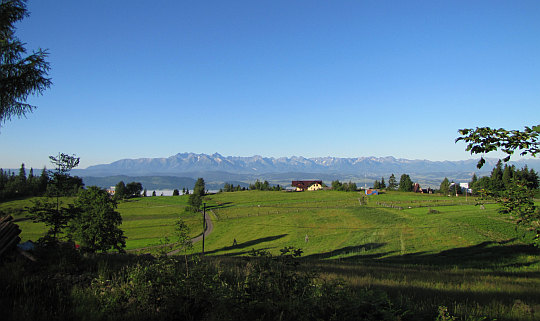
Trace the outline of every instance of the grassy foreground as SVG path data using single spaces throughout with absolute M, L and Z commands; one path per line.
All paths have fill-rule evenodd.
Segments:
M 517 229 L 510 218 L 497 213 L 495 204 L 486 204 L 484 210 L 472 199 L 395 192 L 369 197 L 365 206 L 361 201 L 364 196 L 359 193 L 325 191 L 298 193 L 249 191 L 209 195 L 205 199 L 214 222 L 214 232 L 206 239 L 205 252 L 220 263 L 220 269 L 239 269 L 240 256 L 246 255 L 252 249 L 267 250 L 275 254 L 288 245 L 303 249 L 303 268 L 317 271 L 320 280 L 343 280 L 346 285 L 354 288 L 384 290 L 394 302 L 410 308 L 409 315 L 418 315 L 421 320 L 429 320 L 441 305 L 447 306 L 451 313 L 466 319 L 485 317 L 489 320 L 540 320 L 540 257 L 537 249 L 526 245 L 532 236 L 526 231 Z M 168 242 L 172 238 L 175 220 L 181 215 L 191 228 L 193 237 L 201 231 L 201 215 L 184 214 L 187 197 L 150 197 L 121 203 L 118 209 L 123 217 L 128 249 L 144 248 Z M 21 221 L 23 239 L 35 239 L 42 234 L 43 227 L 27 221 Z M 13 211 L 25 200 L 0 204 L 0 209 Z M 201 252 L 201 243 L 195 245 L 195 252 Z M 16 217 L 23 217 L 25 213 L 20 212 Z

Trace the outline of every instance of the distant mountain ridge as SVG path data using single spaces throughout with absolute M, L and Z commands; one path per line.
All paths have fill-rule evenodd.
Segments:
M 478 159 L 455 161 L 438 161 L 399 159 L 391 156 L 385 157 L 361 157 L 353 158 L 323 157 L 307 158 L 300 156 L 273 158 L 275 157 L 264 157 L 257 155 L 249 157 L 229 156 L 223 156 L 218 153 L 211 154 L 181 153 L 165 158 L 153 158 L 123 159 L 111 163 L 91 166 L 85 169 L 75 170 L 76 174 L 82 176 L 103 176 L 124 175 L 137 176 L 160 175 L 193 177 L 184 174 L 216 172 L 240 175 L 253 175 L 287 173 L 312 173 L 369 175 L 411 173 L 425 174 L 430 173 L 479 172 L 476 166 Z M 528 159 L 510 163 L 520 167 L 527 165 L 537 171 L 540 167 L 540 159 Z M 497 159 L 488 159 L 482 170 L 489 171 L 496 165 Z

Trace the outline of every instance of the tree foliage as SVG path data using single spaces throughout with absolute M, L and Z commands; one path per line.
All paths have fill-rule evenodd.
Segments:
M 81 178 L 77 177 L 78 176 L 73 177 L 69 174 L 71 170 L 79 165 L 80 158 L 75 155 L 71 155 L 60 153 L 56 156 L 49 156 L 50 161 L 56 167 L 53 171 L 48 173 L 51 177 L 51 182 L 48 186 L 47 191 L 49 195 L 53 195 L 57 197 L 62 196 L 72 196 L 77 194 L 79 190 L 84 185 Z
M 538 188 L 538 174 L 525 168 L 519 175 L 512 167 L 505 166 L 502 170 L 502 163 L 499 161 L 488 179 L 481 178 L 475 184 L 476 190 L 480 184 L 487 187 L 479 191 L 484 195 L 494 195 L 501 207 L 499 212 L 515 215 L 517 224 L 523 225 L 535 232 L 535 244 L 540 247 L 540 211 L 535 207 L 533 197 L 533 189 Z M 540 151 L 538 139 L 540 132 L 540 124 L 531 128 L 526 126 L 524 131 L 499 129 L 492 129 L 488 127 L 483 127 L 474 129 L 460 129 L 459 133 L 463 136 L 457 138 L 456 142 L 462 140 L 467 143 L 466 150 L 474 154 L 483 154 L 499 150 L 507 155 L 502 161 L 508 162 L 515 151 L 520 151 L 521 156 L 527 155 L 536 156 Z M 483 155 L 477 165 L 480 169 L 485 163 Z
M 350 181 L 347 183 L 342 183 L 338 180 L 336 180 L 331 183 L 332 190 L 340 191 L 353 192 L 357 190 L 358 189 L 356 183 L 354 183 Z
M 225 183 L 223 188 L 222 191 L 225 192 L 229 192 L 242 191 L 246 190 L 246 188 L 239 185 L 235 186 L 234 185 L 229 183 Z
M 507 189 L 503 192 L 501 197 L 497 200 L 500 206 L 499 212 L 505 214 L 510 214 L 514 216 L 518 225 L 521 225 L 535 232 L 534 241 L 535 245 L 540 247 L 540 209 L 535 206 L 533 198 L 533 191 L 521 182 L 513 180 Z
M 401 191 L 405 192 L 409 192 L 413 190 L 413 183 L 408 174 L 402 174 L 400 178 L 400 181 L 398 190 Z
M 398 186 L 397 181 L 393 172 L 389 178 L 388 186 L 388 190 L 396 190 Z
M 450 191 L 449 192 L 450 183 L 447 177 L 445 177 L 441 183 L 440 186 L 439 191 L 444 195 L 448 195 Z
M 122 180 L 115 185 L 114 196 L 114 198 L 118 200 L 125 199 L 127 195 L 127 191 L 125 183 Z
M 28 207 L 28 217 L 35 222 L 41 222 L 50 228 L 41 240 L 46 243 L 57 243 L 61 234 L 68 225 L 68 223 L 73 217 L 74 213 L 74 209 L 71 204 L 64 206 L 60 200 L 60 196 L 72 195 L 75 190 L 79 190 L 83 186 L 82 179 L 75 177 L 71 177 L 69 173 L 72 168 L 76 167 L 79 163 L 79 158 L 61 153 L 57 157 L 51 156 L 49 157 L 55 168 L 53 172 L 49 174 L 52 178 L 47 186 L 47 191 L 49 198 L 45 200 L 37 200 L 33 201 L 32 206 Z M 20 175 L 24 173 L 23 166 L 21 166 Z M 52 197 L 53 194 L 56 198 L 54 201 Z
M 282 187 L 278 184 L 279 185 L 272 185 L 267 181 L 262 182 L 258 180 L 253 184 L 249 184 L 249 190 L 253 190 L 270 191 L 281 191 Z M 236 189 L 239 190 L 241 189 L 239 185 L 238 185 Z
M 46 60 L 48 54 L 46 50 L 39 49 L 26 57 L 27 50 L 24 45 L 15 35 L 15 23 L 28 16 L 26 5 L 24 0 L 14 0 L 6 1 L 2 0 L 0 3 L 0 125 L 14 116 L 21 118 L 36 107 L 26 103 L 28 96 L 38 94 L 42 94 L 52 84 L 51 79 L 47 77 L 49 69 L 49 64 Z
M 188 200 L 188 204 L 189 206 L 188 210 L 195 211 L 199 211 L 202 204 L 202 198 L 205 194 L 205 183 L 203 178 L 198 178 L 194 186 L 193 193 L 189 196 Z
M 513 165 L 504 164 L 504 169 L 500 161 L 493 169 L 490 175 L 482 177 L 479 179 L 474 175 L 472 180 L 469 184 L 469 187 L 475 195 L 488 191 L 491 194 L 500 196 L 505 191 L 513 187 L 517 183 L 526 187 L 531 190 L 538 189 L 540 182 L 538 174 L 534 169 L 529 169 L 526 165 L 522 169 L 518 169 Z
M 114 249 L 124 253 L 125 241 L 126 238 L 120 228 L 122 221 L 121 215 L 115 210 L 117 206 L 115 201 L 109 195 L 106 191 L 95 186 L 92 186 L 81 192 L 75 202 L 75 213 L 69 225 L 69 230 L 72 235 L 74 240 L 80 243 L 82 249 L 92 252 L 100 251 L 105 252 Z
M 139 182 L 131 182 L 126 185 L 126 189 L 128 198 L 140 197 L 142 192 L 143 192 L 143 187 L 141 183 Z
M 490 152 L 499 150 L 507 155 L 502 161 L 508 162 L 515 151 L 520 151 L 521 156 L 529 155 L 534 156 L 540 152 L 540 143 L 537 141 L 540 134 L 540 125 L 530 127 L 527 127 L 522 131 L 517 130 L 493 129 L 489 127 L 477 127 L 474 129 L 461 129 L 457 131 L 463 136 L 458 137 L 454 142 L 463 141 L 467 143 L 466 151 L 470 151 L 471 154 L 485 154 Z M 481 168 L 486 162 L 482 155 L 476 167 Z
M 40 222 L 45 224 L 48 228 L 44 237 L 40 238 L 39 243 L 53 244 L 56 243 L 62 238 L 62 234 L 68 225 L 69 221 L 74 217 L 74 209 L 72 205 L 64 206 L 58 206 L 59 204 L 53 199 L 49 198 L 44 200 L 35 200 L 30 207 L 26 208 L 28 213 L 27 216 L 34 222 Z

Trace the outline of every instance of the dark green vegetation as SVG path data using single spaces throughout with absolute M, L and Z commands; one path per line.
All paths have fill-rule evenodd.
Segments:
M 80 244 L 81 249 L 91 252 L 101 251 L 106 252 L 112 249 L 122 252 L 125 245 L 125 237 L 122 230 L 119 227 L 122 222 L 121 214 L 116 211 L 117 204 L 109 195 L 106 191 L 94 186 L 92 186 L 87 189 L 82 191 L 75 201 L 73 218 L 69 223 L 69 233 L 74 241 Z
M 15 24 L 25 18 L 28 14 L 24 0 L 2 0 L 0 3 L 0 45 L 0 125 L 15 116 L 20 118 L 36 108 L 26 102 L 29 95 L 42 94 L 51 84 L 51 80 L 47 77 L 49 69 L 49 64 L 46 60 L 48 54 L 45 50 L 40 49 L 26 57 L 26 51 L 25 44 L 18 39 L 15 35 Z
M 188 199 L 188 203 L 189 207 L 186 207 L 186 211 L 191 212 L 195 212 L 199 211 L 203 202 L 203 200 L 202 199 L 206 192 L 205 183 L 203 178 L 198 178 L 198 179 L 195 184 L 193 191 L 193 193 L 189 195 Z
M 482 177 L 479 179 L 474 175 L 469 185 L 475 195 L 480 195 L 484 190 L 484 194 L 487 190 L 492 194 L 499 195 L 510 188 L 517 183 L 526 187 L 530 190 L 536 190 L 539 186 L 539 176 L 534 169 L 528 169 L 526 165 L 523 169 L 516 169 L 515 166 L 505 164 L 503 169 L 502 161 L 499 161 L 493 169 L 490 175 Z
M 281 256 L 273 257 L 262 251 L 253 251 L 253 258 L 236 260 L 215 258 L 199 260 L 195 255 L 187 266 L 178 258 L 125 255 L 83 255 L 73 250 L 60 248 L 53 252 L 38 252 L 40 265 L 19 260 L 3 264 L 0 268 L 0 284 L 5 285 L 0 304 L 3 320 L 374 320 L 390 320 L 415 319 L 404 308 L 392 304 L 382 292 L 345 286 L 341 282 L 320 280 L 314 273 L 303 270 L 294 257 L 299 253 L 295 248 L 283 249 Z
M 467 143 L 466 151 L 470 151 L 471 154 L 481 154 L 482 156 L 476 167 L 481 168 L 485 163 L 484 154 L 499 150 L 508 155 L 503 159 L 506 163 L 517 150 L 521 156 L 528 155 L 534 156 L 540 152 L 540 146 L 538 139 L 540 132 L 540 124 L 530 127 L 525 126 L 524 131 L 514 130 L 506 130 L 502 128 L 494 129 L 487 127 L 477 127 L 474 129 L 461 129 L 458 131 L 462 136 L 458 137 L 455 141 L 463 141 Z
M 348 183 L 343 183 L 338 180 L 335 180 L 331 182 L 331 186 L 332 190 L 337 191 L 344 191 L 353 192 L 358 190 L 357 185 L 354 183 L 349 181 Z
M 539 183 L 538 176 L 534 171 L 529 171 L 525 168 L 518 172 L 512 167 L 505 166 L 505 171 L 502 170 L 501 161 L 499 161 L 486 184 L 474 183 L 478 185 L 488 185 L 479 191 L 487 198 L 494 198 L 501 206 L 500 212 L 516 216 L 516 223 L 530 230 L 535 234 L 534 243 L 540 248 L 540 208 L 534 205 L 533 196 L 538 193 L 538 187 Z M 466 150 L 474 154 L 482 154 L 499 150 L 508 155 L 502 160 L 509 161 L 514 152 L 519 151 L 521 156 L 527 155 L 536 156 L 540 151 L 540 144 L 538 140 L 540 133 L 540 124 L 531 128 L 526 126 L 523 131 L 516 130 L 494 129 L 487 127 L 472 129 L 462 129 L 458 132 L 464 136 L 457 137 L 456 142 L 462 140 L 468 143 Z M 482 156 L 476 167 L 481 168 L 485 163 Z
M 162 176 L 133 176 L 115 175 L 117 176 L 98 177 L 84 176 L 83 180 L 86 186 L 96 186 L 104 188 L 108 188 L 116 184 L 121 181 L 128 182 L 134 181 L 139 182 L 147 189 L 151 191 L 155 189 L 156 190 L 166 189 L 185 188 L 194 186 L 196 180 L 191 178 L 184 177 Z
M 142 192 L 143 192 L 143 187 L 141 183 L 139 182 L 131 182 L 126 185 L 122 180 L 115 185 L 115 191 L 114 198 L 118 200 L 129 199 L 129 198 L 140 197 Z
M 66 313 L 76 313 L 81 308 L 86 319 L 138 314 L 142 317 L 167 318 L 169 312 L 178 315 L 195 315 L 194 310 L 208 303 L 214 310 L 204 309 L 205 318 L 253 319 L 256 314 L 264 319 L 292 318 L 299 316 L 293 311 L 304 311 L 299 304 L 314 309 L 313 303 L 324 307 L 331 303 L 338 313 L 350 311 L 340 319 L 352 319 L 355 315 L 346 306 L 356 310 L 385 312 L 391 319 L 401 315 L 403 320 L 435 320 L 439 306 L 447 306 L 450 313 L 464 319 L 474 316 L 500 320 L 535 320 L 540 309 L 539 250 L 528 245 L 534 235 L 515 225 L 511 217 L 498 214 L 498 204 L 485 203 L 483 211 L 474 198 L 454 197 L 393 192 L 367 197 L 367 205 L 360 205 L 363 194 L 326 191 L 296 193 L 281 192 L 245 191 L 204 196 L 214 223 L 214 232 L 206 238 L 205 250 L 210 256 L 202 261 L 191 262 L 186 270 L 184 259 L 149 261 L 140 256 L 85 256 L 81 259 L 88 268 L 65 274 L 86 275 L 71 288 L 49 295 L 63 302 Z M 175 241 L 175 223 L 179 216 L 183 218 L 193 237 L 201 232 L 200 214 L 184 213 L 187 196 L 140 198 L 118 203 L 129 250 Z M 246 257 L 253 249 L 279 256 L 281 249 L 291 246 L 303 249 L 303 256 L 292 260 L 300 264 L 293 267 L 285 263 L 265 274 L 266 264 L 273 264 L 279 259 L 271 259 L 269 263 Z M 267 284 L 279 284 L 276 275 L 284 276 L 283 266 L 297 271 L 301 277 L 296 281 L 282 281 L 292 286 L 280 292 Z M 46 278 L 36 276 L 33 286 L 47 288 Z M 32 222 L 19 222 L 25 239 Z M 307 296 L 292 298 L 295 289 L 304 289 Z M 0 204 L 1 208 L 14 208 L 21 201 Z M 228 314 L 222 310 L 227 303 L 234 314 Z M 56 275 L 63 268 L 49 265 Z M 193 252 L 200 252 L 201 245 L 196 243 Z M 276 303 L 269 300 L 267 295 L 275 295 Z M 330 319 L 329 314 L 321 314 L 323 319 Z M 246 287 L 259 289 L 250 293 Z
M 27 175 L 24 163 L 20 167 L 18 174 L 0 169 L 0 201 L 14 199 L 31 196 L 48 196 L 65 195 L 75 196 L 84 185 L 81 177 L 60 174 L 58 171 L 50 171 L 45 168 L 42 170 L 39 176 L 34 175 L 32 167 Z
M 413 190 L 413 183 L 409 175 L 407 174 L 402 174 L 399 185 L 398 190 L 404 192 L 409 192 Z

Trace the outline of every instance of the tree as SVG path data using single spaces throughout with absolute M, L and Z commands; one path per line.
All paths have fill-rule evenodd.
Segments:
M 478 179 L 475 173 L 474 172 L 470 182 L 469 183 L 469 189 L 473 192 L 471 193 L 475 193 L 476 189 L 476 185 L 478 181 Z
M 381 190 L 382 189 L 386 188 L 386 186 L 385 182 L 384 177 L 381 177 L 380 186 Z
M 127 192 L 126 186 L 124 182 L 122 180 L 115 185 L 115 189 L 114 198 L 117 200 L 121 200 L 126 198 L 128 193 Z
M 331 186 L 332 190 L 341 191 L 343 190 L 343 184 L 338 180 L 336 180 L 331 182 Z
M 530 128 L 526 126 L 524 131 L 499 129 L 492 129 L 488 127 L 483 127 L 474 129 L 462 129 L 458 131 L 462 136 L 457 138 L 456 142 L 462 140 L 468 143 L 466 149 L 473 154 L 482 154 L 494 151 L 499 150 L 507 155 L 502 161 L 508 162 L 516 150 L 519 150 L 521 156 L 528 155 L 535 157 L 540 151 L 540 145 L 538 141 L 538 137 L 540 133 L 540 124 Z M 518 216 L 517 224 L 522 224 L 535 231 L 535 245 L 540 247 L 540 212 L 534 205 L 532 190 L 520 180 L 512 179 L 510 184 L 502 191 L 502 197 L 498 197 L 497 200 L 501 206 L 500 212 Z M 492 171 L 491 182 L 493 190 L 501 186 L 493 180 L 494 177 L 498 178 L 500 166 L 500 161 L 497 167 Z M 480 168 L 484 165 L 485 161 L 482 156 L 476 167 Z M 528 170 L 525 169 L 515 176 L 527 176 Z M 503 174 L 501 171 L 501 183 L 503 182 L 502 178 Z M 537 176 L 534 180 L 538 181 Z M 480 179 L 476 185 L 481 181 Z
M 41 194 L 45 194 L 49 181 L 48 171 L 46 167 L 44 167 L 42 171 L 39 179 L 38 184 L 39 193 Z
M 60 196 L 69 194 L 67 191 L 70 186 L 74 186 L 78 189 L 82 184 L 82 179 L 70 177 L 69 171 L 73 168 L 79 165 L 79 158 L 62 153 L 60 153 L 57 157 L 51 156 L 49 158 L 55 167 L 54 171 L 51 175 L 53 178 L 51 183 L 46 186 L 51 189 L 51 194 L 56 196 L 56 201 L 50 198 L 46 200 L 34 200 L 31 207 L 28 208 L 28 217 L 35 222 L 43 222 L 49 229 L 41 240 L 47 243 L 55 243 L 59 240 L 59 236 L 67 226 L 74 214 L 72 205 L 65 206 L 61 206 Z M 44 176 L 50 174 L 44 169 L 41 180 L 45 180 Z
M 408 174 L 402 174 L 399 185 L 399 191 L 409 192 L 412 191 L 413 187 L 413 183 Z
M 448 195 L 449 193 L 450 182 L 449 181 L 447 177 L 445 177 L 441 183 L 439 188 L 440 192 L 444 195 Z
M 176 221 L 175 226 L 175 232 L 177 240 L 179 244 L 184 251 L 184 255 L 186 267 L 186 271 L 189 271 L 188 261 L 187 258 L 187 251 L 193 249 L 193 244 L 191 239 L 189 235 L 190 230 L 186 223 L 180 218 Z
M 19 175 L 17 176 L 16 183 L 16 191 L 19 196 L 25 196 L 27 193 L 27 178 L 24 163 L 22 163 L 19 171 Z
M 380 182 L 377 180 L 375 180 L 373 186 L 374 189 L 378 189 L 382 187 L 380 187 Z
M 195 211 L 199 211 L 202 204 L 202 198 L 205 194 L 205 183 L 203 178 L 198 178 L 198 179 L 195 184 L 193 191 L 193 193 L 189 196 L 188 201 L 189 209 L 187 210 Z
M 500 191 L 504 190 L 503 173 L 502 165 L 502 161 L 500 160 L 496 163 L 496 167 L 492 170 L 491 175 L 491 185 L 493 190 L 496 191 Z
M 523 131 L 515 130 L 506 130 L 502 128 L 496 129 L 492 129 L 489 127 L 477 127 L 474 129 L 461 129 L 457 131 L 462 135 L 455 140 L 456 143 L 461 140 L 467 143 L 466 151 L 470 151 L 471 154 L 485 154 L 490 152 L 499 150 L 507 155 L 502 161 L 508 162 L 516 150 L 521 150 L 520 156 L 530 155 L 534 156 L 540 152 L 540 143 L 537 141 L 540 134 L 540 125 L 536 125 L 531 128 L 526 126 Z M 481 168 L 485 163 L 483 155 L 477 164 L 477 168 Z
M 502 197 L 496 200 L 500 206 L 499 212 L 503 214 L 510 214 L 516 217 L 516 224 L 521 225 L 534 232 L 534 237 L 533 241 L 536 246 L 540 248 L 540 210 L 535 206 L 533 198 L 533 191 L 521 182 L 513 180 L 511 185 L 502 193 Z
M 60 235 L 68 225 L 68 223 L 72 218 L 74 214 L 73 206 L 69 205 L 66 207 L 60 207 L 58 203 L 50 199 L 46 200 L 38 200 L 40 199 L 32 201 L 32 206 L 26 208 L 28 213 L 27 216 L 34 222 L 42 222 L 49 228 L 45 234 L 39 241 L 46 244 L 55 244 L 60 240 Z
M 24 0 L 0 1 L 0 114 L 0 125 L 14 116 L 22 117 L 36 108 L 26 102 L 29 95 L 41 94 L 52 84 L 51 79 L 47 77 L 49 69 L 49 64 L 46 60 L 48 54 L 46 50 L 39 49 L 26 57 L 26 49 L 23 44 L 15 35 L 15 23 L 28 16 L 26 5 Z
M 179 190 L 178 189 L 174 189 L 173 192 L 172 196 L 179 196 Z
M 505 188 L 507 188 L 511 185 L 515 170 L 514 169 L 512 166 L 505 165 L 502 176 L 502 181 Z
M 392 173 L 390 177 L 389 176 L 388 190 L 396 190 L 397 186 L 397 181 L 393 173 Z
M 193 193 L 193 194 L 197 194 L 201 197 L 203 197 L 205 194 L 205 182 L 203 178 L 198 178 L 194 186 Z
M 129 198 L 136 197 L 140 197 L 143 190 L 143 187 L 141 183 L 139 182 L 131 182 L 126 185 L 126 189 L 127 197 Z
M 145 197 L 147 197 L 147 189 L 144 189 L 143 194 L 142 196 Z
M 156 196 L 156 192 L 155 189 L 152 193 L 152 196 Z
M 77 193 L 79 188 L 82 187 L 82 179 L 71 177 L 69 173 L 71 170 L 79 165 L 80 158 L 73 155 L 68 155 L 60 152 L 57 157 L 49 156 L 51 163 L 55 165 L 55 169 L 52 173 L 52 180 L 48 187 L 52 187 L 51 193 L 57 196 L 70 196 Z
M 112 248 L 120 252 L 124 252 L 126 238 L 120 228 L 122 221 L 121 215 L 115 210 L 117 206 L 116 202 L 110 198 L 106 191 L 95 186 L 92 186 L 81 192 L 75 202 L 75 214 L 69 225 L 69 230 L 75 241 L 79 242 L 82 249 L 92 252 L 100 251 L 107 252 Z

